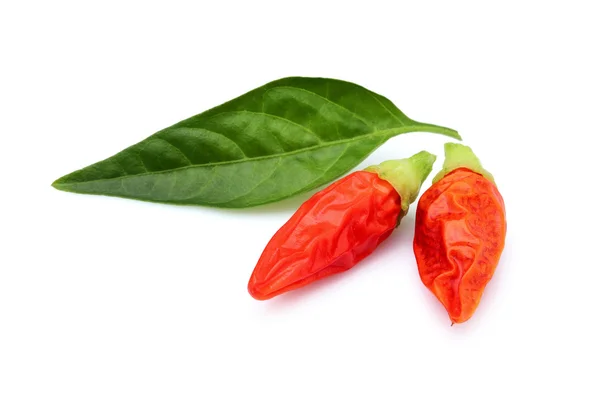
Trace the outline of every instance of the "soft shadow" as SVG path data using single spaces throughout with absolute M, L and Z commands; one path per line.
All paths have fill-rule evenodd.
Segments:
M 486 300 L 486 295 L 485 292 L 477 309 L 471 318 L 465 322 L 453 324 L 450 319 L 446 310 L 440 301 L 423 285 L 421 285 L 421 299 L 426 304 L 424 308 L 430 313 L 432 317 L 431 320 L 438 324 L 440 328 L 444 328 L 462 336 L 462 333 L 474 332 L 478 330 L 483 326 L 485 320 L 491 315 L 484 310 L 489 308 L 484 305 L 489 304 Z
M 85 194 L 74 194 L 88 197 L 92 200 L 99 198 L 107 202 L 125 202 L 128 204 L 142 204 L 148 208 L 179 210 L 185 210 L 190 213 L 204 214 L 229 215 L 233 216 L 244 215 L 256 216 L 281 213 L 285 212 L 290 214 L 297 210 L 301 204 L 311 197 L 317 190 L 308 192 L 293 196 L 284 200 L 257 206 L 245 208 L 222 208 L 203 205 L 173 204 L 112 196 L 92 196 Z
M 408 215 L 402 219 L 400 227 L 395 230 L 388 238 L 377 247 L 373 253 L 351 268 L 349 270 L 326 277 L 300 288 L 280 295 L 270 300 L 266 301 L 268 304 L 267 309 L 276 312 L 289 309 L 311 297 L 317 296 L 324 291 L 334 292 L 337 284 L 344 280 L 349 279 L 352 275 L 357 274 L 360 270 L 368 267 L 377 255 L 381 256 L 398 251 L 398 241 L 406 242 L 406 238 L 409 237 L 410 246 L 412 246 L 411 236 L 399 230 L 404 224 L 409 228 L 405 229 L 409 232 L 414 225 L 414 216 Z
M 420 293 L 422 301 L 426 304 L 424 308 L 431 314 L 433 320 L 438 323 L 442 327 L 450 327 L 455 328 L 461 325 L 453 325 L 450 319 L 446 310 L 442 304 L 428 288 L 423 285 L 419 277 L 419 282 L 421 289 Z
M 292 308 L 298 305 L 302 302 L 306 302 L 308 298 L 316 296 L 325 291 L 332 292 L 332 287 L 335 288 L 336 283 L 339 283 L 347 278 L 358 266 L 357 265 L 348 271 L 332 275 L 321 279 L 306 286 L 280 295 L 272 299 L 265 301 L 267 303 L 266 308 L 269 312 L 279 313 L 283 311 L 288 312 Z
M 188 211 L 193 211 L 197 213 L 213 213 L 237 215 L 241 214 L 252 215 L 258 215 L 282 212 L 292 212 L 298 209 L 300 205 L 321 189 L 319 188 L 290 197 L 283 200 L 252 207 L 242 208 L 228 208 L 214 207 L 209 205 L 177 204 L 124 197 L 118 196 L 98 195 L 74 193 L 63 191 L 57 191 L 51 187 L 47 187 L 60 196 L 78 196 L 92 203 L 101 201 L 106 202 L 123 202 L 128 205 L 141 204 L 148 208 L 165 209 L 184 209 Z
M 258 215 L 282 212 L 293 212 L 298 209 L 300 205 L 311 197 L 315 193 L 320 189 L 316 189 L 311 191 L 296 195 L 286 199 L 262 205 L 247 208 L 229 209 L 221 208 L 223 209 L 216 209 L 226 214 L 236 215 L 240 214 L 251 215 Z

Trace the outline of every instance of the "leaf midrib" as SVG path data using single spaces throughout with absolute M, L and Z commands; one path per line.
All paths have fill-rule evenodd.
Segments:
M 252 158 L 246 157 L 239 159 L 229 161 L 201 164 L 195 164 L 167 170 L 140 173 L 110 178 L 104 178 L 79 182 L 55 183 L 57 185 L 73 185 L 87 183 L 101 182 L 129 178 L 171 173 L 193 168 L 206 167 L 212 167 L 249 162 L 250 161 L 260 161 L 303 153 L 316 149 L 321 149 L 341 144 L 354 142 L 366 137 L 381 136 L 385 136 L 399 131 L 414 132 L 423 131 L 435 133 L 453 132 L 457 135 L 454 130 L 448 128 L 431 125 L 418 124 L 420 125 L 406 125 L 379 131 L 375 131 L 365 134 L 346 139 L 332 141 L 322 145 L 317 145 L 288 152 Z
M 316 92 L 308 90 L 304 88 L 288 85 L 281 85 L 268 89 L 265 93 L 271 90 L 283 88 L 284 89 L 294 89 L 302 92 L 309 93 L 317 97 L 322 99 L 326 102 L 344 110 L 349 113 L 357 119 L 362 122 L 367 126 L 372 126 L 372 124 L 366 120 L 363 117 L 339 103 L 337 103 L 326 97 Z

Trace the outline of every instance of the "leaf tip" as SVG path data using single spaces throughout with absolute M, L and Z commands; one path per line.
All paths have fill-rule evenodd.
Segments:
M 64 179 L 68 176 L 62 176 L 51 183 L 51 186 L 58 190 L 66 191 L 65 183 L 66 179 Z

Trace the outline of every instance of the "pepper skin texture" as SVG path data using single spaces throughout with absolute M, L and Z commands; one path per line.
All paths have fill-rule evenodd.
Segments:
M 351 174 L 330 185 L 307 200 L 275 234 L 265 248 L 249 280 L 248 291 L 256 300 L 267 300 L 288 291 L 297 289 L 322 278 L 348 270 L 373 252 L 380 243 L 389 237 L 416 198 L 423 182 L 430 173 L 436 157 L 428 152 L 422 151 L 408 158 L 386 161 Z
M 424 284 L 438 299 L 447 311 L 452 323 L 463 323 L 473 316 L 486 286 L 491 279 L 498 264 L 504 247 L 506 232 L 506 218 L 504 201 L 496 186 L 488 173 L 481 169 L 482 174 L 465 167 L 460 167 L 447 172 L 422 195 L 417 206 L 415 234 L 413 247 L 421 279 Z
M 270 241 L 263 252 L 251 276 L 248 286 L 249 293 L 257 300 L 266 300 L 288 291 L 293 290 L 330 275 L 348 270 L 375 250 L 377 246 L 389 236 L 397 225 L 402 210 L 400 196 L 391 184 L 374 173 L 365 171 L 357 171 L 343 178 L 308 199 L 279 230 Z

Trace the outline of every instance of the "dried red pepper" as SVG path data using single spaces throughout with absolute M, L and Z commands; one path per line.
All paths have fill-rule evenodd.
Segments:
M 295 213 L 277 232 L 266 246 L 250 278 L 248 286 L 249 293 L 258 300 L 265 300 L 291 290 L 299 288 L 324 277 L 348 270 L 375 250 L 378 245 L 390 235 L 417 196 L 422 183 L 431 171 L 435 156 L 427 152 L 421 152 L 407 159 L 388 161 L 351 174 L 339 180 L 311 197 Z
M 506 231 L 506 221 L 504 201 L 495 184 L 492 175 L 482 168 L 481 164 L 470 148 L 459 144 L 447 143 L 445 147 L 446 157 L 442 171 L 434 178 L 433 184 L 421 197 L 417 206 L 414 250 L 421 280 L 445 307 L 453 324 L 465 322 L 473 315 L 479 303 L 485 288 L 497 266 L 504 247 Z

